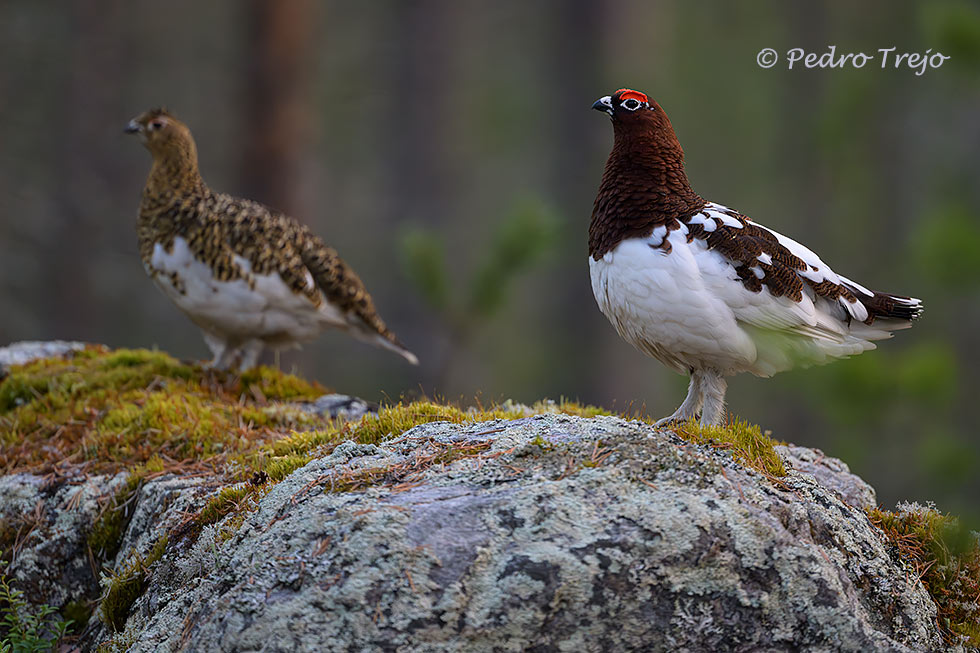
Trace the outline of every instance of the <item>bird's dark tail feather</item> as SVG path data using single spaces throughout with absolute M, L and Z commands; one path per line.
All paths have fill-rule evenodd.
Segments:
M 923 305 L 920 299 L 905 296 L 872 291 L 874 296 L 870 297 L 854 288 L 849 288 L 859 300 L 867 309 L 869 314 L 867 323 L 871 324 L 876 319 L 911 321 L 919 318 L 923 311 Z

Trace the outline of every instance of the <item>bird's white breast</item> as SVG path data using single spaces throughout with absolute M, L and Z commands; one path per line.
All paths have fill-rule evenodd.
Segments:
M 671 246 L 670 252 L 654 247 L 648 238 L 625 239 L 599 261 L 589 258 L 593 291 L 599 307 L 623 338 L 638 348 L 678 371 L 684 372 L 693 367 L 708 366 L 723 372 L 744 370 L 755 359 L 756 353 L 752 340 L 739 326 L 732 311 L 715 289 L 719 281 L 731 281 L 735 272 L 726 269 L 725 261 L 696 242 L 689 244 L 683 231 L 673 231 L 666 237 Z
M 177 237 L 169 252 L 159 242 L 154 247 L 148 270 L 156 283 L 172 301 L 203 329 L 222 337 L 238 340 L 257 338 L 279 341 L 305 341 L 313 339 L 328 325 L 345 325 L 343 314 L 324 300 L 319 308 L 304 294 L 294 292 L 276 272 L 264 275 L 252 274 L 249 262 L 240 256 L 234 259 L 244 278 L 225 281 L 216 278 L 210 266 L 195 258 L 185 239 Z

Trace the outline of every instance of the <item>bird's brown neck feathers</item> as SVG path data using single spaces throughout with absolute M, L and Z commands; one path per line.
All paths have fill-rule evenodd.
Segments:
M 645 110 L 643 115 L 630 116 L 630 121 L 614 121 L 615 141 L 607 162 L 593 210 L 589 232 L 589 253 L 596 261 L 625 239 L 649 236 L 655 227 L 688 217 L 705 206 L 706 202 L 691 188 L 684 169 L 682 149 L 664 112 L 658 106 L 653 110 Z
M 149 265 L 155 243 L 162 243 L 169 248 L 175 236 L 185 228 L 188 220 L 194 222 L 198 211 L 197 207 L 211 194 L 200 175 L 198 169 L 196 146 L 188 130 L 186 134 L 174 134 L 165 142 L 153 142 L 147 146 L 153 157 L 153 163 L 142 194 L 137 222 L 137 232 L 141 257 L 145 264 Z
M 199 194 L 207 190 L 199 172 L 196 146 L 192 137 L 187 133 L 174 133 L 168 141 L 152 148 L 153 162 L 144 191 L 144 199 L 168 197 L 174 198 L 179 196 Z

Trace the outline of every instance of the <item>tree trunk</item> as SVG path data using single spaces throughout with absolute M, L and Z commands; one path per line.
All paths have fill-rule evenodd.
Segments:
M 243 193 L 276 209 L 295 215 L 300 213 L 299 198 L 303 151 L 310 132 L 310 67 L 314 18 L 314 6 L 311 0 L 250 0 L 247 12 L 248 36 L 245 71 L 246 76 L 245 91 L 242 179 Z

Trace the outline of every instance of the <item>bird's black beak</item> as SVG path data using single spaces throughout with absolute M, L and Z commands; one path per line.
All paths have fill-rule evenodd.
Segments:
M 123 131 L 127 134 L 132 134 L 140 132 L 140 125 L 135 119 L 128 122 Z
M 610 96 L 605 96 L 600 98 L 592 105 L 592 109 L 604 112 L 611 116 L 613 115 L 613 108 L 611 98 Z

